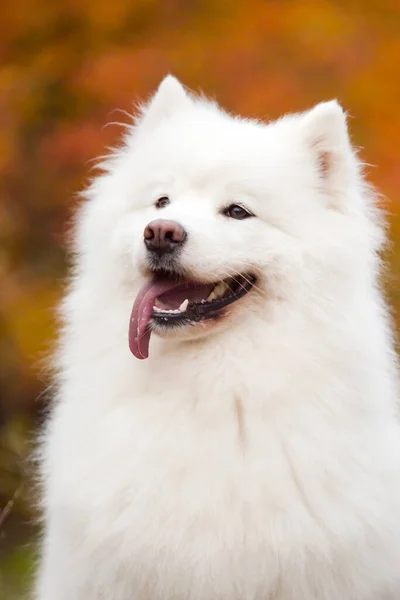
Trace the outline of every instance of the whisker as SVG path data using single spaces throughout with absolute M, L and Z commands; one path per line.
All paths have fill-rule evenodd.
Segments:
M 252 282 L 247 276 L 233 268 L 229 267 L 225 267 L 225 272 L 226 276 L 232 278 L 237 284 L 241 281 L 235 278 L 238 277 L 245 279 L 245 281 L 252 285 L 252 289 L 263 299 L 269 298 L 265 291 L 260 288 L 257 284 Z
M 245 261 L 240 261 L 239 259 L 238 263 L 244 265 L 248 268 L 252 268 L 253 270 L 257 272 L 262 273 L 263 271 L 260 267 L 252 263 L 249 263 Z M 226 268 L 224 269 L 229 268 L 231 272 L 235 275 L 237 275 L 243 277 L 250 283 L 252 283 L 247 279 L 246 275 L 240 272 L 232 267 L 224 267 Z M 260 288 L 257 284 L 253 284 L 253 286 L 263 297 L 267 297 L 267 295 L 265 291 Z M 228 276 L 233 276 L 229 274 L 228 274 Z

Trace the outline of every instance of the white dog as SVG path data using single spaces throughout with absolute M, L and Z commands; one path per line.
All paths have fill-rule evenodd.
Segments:
M 41 447 L 45 529 L 36 595 L 39 600 L 398 600 L 400 596 L 400 434 L 397 416 L 397 365 L 390 323 L 379 288 L 379 252 L 385 237 L 373 194 L 363 181 L 360 166 L 349 142 L 345 116 L 336 101 L 322 103 L 304 114 L 290 115 L 268 125 L 227 115 L 214 103 L 190 96 L 175 78 L 168 76 L 90 190 L 78 216 L 75 241 L 75 269 L 63 309 L 64 326 L 58 356 L 58 394 Z

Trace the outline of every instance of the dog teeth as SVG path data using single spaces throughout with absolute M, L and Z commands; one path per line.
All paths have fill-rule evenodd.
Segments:
M 167 314 L 178 314 L 181 312 L 180 309 L 163 309 L 156 306 L 153 306 L 153 311 L 158 313 Z
M 210 294 L 207 299 L 203 299 L 200 301 L 203 305 L 206 302 L 211 302 L 218 299 L 223 297 L 230 289 L 228 284 L 222 281 L 215 286 L 213 290 Z M 178 309 L 168 309 L 159 307 L 155 305 L 153 307 L 153 311 L 159 314 L 161 318 L 164 315 L 180 314 L 185 313 L 187 309 L 189 304 L 189 300 L 185 299 L 181 304 Z
M 222 297 L 225 293 L 227 289 L 227 285 L 223 282 L 220 282 L 216 287 L 214 290 L 214 294 L 215 294 L 217 298 L 220 297 Z
M 226 292 L 229 288 L 227 284 L 224 282 L 219 282 L 215 287 L 207 299 L 208 302 L 218 299 L 224 296 Z
M 189 302 L 189 300 L 187 299 L 185 299 L 180 306 L 178 312 L 185 312 L 188 306 Z

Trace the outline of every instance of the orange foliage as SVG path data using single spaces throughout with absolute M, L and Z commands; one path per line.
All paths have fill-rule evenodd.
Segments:
M 350 114 L 354 141 L 366 161 L 378 167 L 370 170 L 372 180 L 391 201 L 395 237 L 400 236 L 396 216 L 400 200 L 400 176 L 398 142 L 400 135 L 400 7 L 398 1 L 280 0 L 115 0 L 106 3 L 95 0 L 15 0 L 2 6 L 0 53 L 3 58 L 0 70 L 0 172 L 3 183 L 0 198 L 0 332 L 1 372 L 0 421 L 16 407 L 29 410 L 40 387 L 33 369 L 52 334 L 52 312 L 48 309 L 60 292 L 60 278 L 64 272 L 63 238 L 74 197 L 89 175 L 90 159 L 104 153 L 105 147 L 116 142 L 120 134 L 119 127 L 103 127 L 107 122 L 128 120 L 116 108 L 131 111 L 134 103 L 148 95 L 167 72 L 172 72 L 190 87 L 210 93 L 229 109 L 261 118 L 273 118 L 287 111 L 301 110 L 321 100 L 337 97 Z M 391 296 L 396 305 L 400 300 L 395 284 Z M 400 266 L 397 250 L 392 258 L 394 267 Z M 26 383 L 22 387 L 14 382 L 20 378 Z

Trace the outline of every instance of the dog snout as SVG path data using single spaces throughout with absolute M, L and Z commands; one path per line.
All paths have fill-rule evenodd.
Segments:
M 183 227 L 178 223 L 174 221 L 159 219 L 151 222 L 147 225 L 144 231 L 144 241 L 146 248 L 150 251 L 160 253 L 170 253 L 182 247 L 187 238 L 187 234 Z

